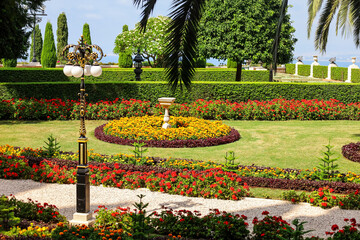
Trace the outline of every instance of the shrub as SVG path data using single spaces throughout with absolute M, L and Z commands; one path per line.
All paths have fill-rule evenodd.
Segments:
M 305 76 L 310 76 L 310 65 L 298 65 L 298 75 Z
M 75 82 L 79 82 L 80 78 L 67 77 L 63 74 L 62 69 L 37 69 L 31 68 L 9 69 L 0 68 L 0 82 Z M 227 82 L 235 82 L 236 69 L 202 69 L 200 68 L 196 70 L 193 82 L 202 81 Z M 85 83 L 94 82 L 108 82 L 110 83 L 128 81 L 134 81 L 135 77 L 133 69 L 126 68 L 120 69 L 110 69 L 104 68 L 102 75 L 96 78 L 91 76 L 85 78 Z M 264 71 L 242 70 L 242 82 L 269 82 L 269 75 L 268 71 Z M 141 75 L 142 81 L 166 81 L 164 69 L 145 69 Z
M 331 79 L 335 80 L 339 80 L 343 81 L 347 80 L 348 76 L 348 68 L 342 67 L 332 67 L 331 70 Z
M 86 91 L 89 95 L 86 99 L 91 102 L 95 102 L 103 100 L 112 100 L 116 98 L 131 99 L 140 99 L 157 103 L 159 97 L 170 96 L 175 97 L 177 103 L 195 102 L 197 99 L 214 100 L 226 99 L 232 102 L 245 102 L 249 100 L 256 100 L 260 101 L 276 99 L 280 97 L 287 99 L 301 100 L 304 99 L 322 99 L 326 100 L 335 99 L 343 103 L 359 102 L 360 98 L 360 85 L 344 83 L 340 84 L 326 83 L 279 83 L 275 82 L 269 83 L 224 83 L 196 82 L 192 83 L 192 92 L 178 90 L 173 94 L 166 83 L 146 82 L 132 82 L 118 83 L 114 82 L 100 83 L 90 83 L 86 84 Z M 78 83 L 4 83 L 0 85 L 0 98 L 4 99 L 19 98 L 31 98 L 31 97 L 48 99 L 57 98 L 63 99 L 78 100 L 79 87 Z
M 291 74 L 295 74 L 295 64 L 285 64 L 285 69 L 286 73 Z
M 3 67 L 10 68 L 15 68 L 17 65 L 17 59 L 2 59 Z
M 359 83 L 360 81 L 360 69 L 352 69 L 351 72 L 352 70 L 351 75 L 351 82 L 355 83 Z
M 237 68 L 237 62 L 230 59 L 227 59 L 227 68 Z
M 45 32 L 44 42 L 41 55 L 41 61 L 42 67 L 47 68 L 52 67 L 52 68 L 56 66 L 57 57 L 56 55 L 56 51 L 52 26 L 50 22 L 49 21 L 46 25 Z
M 132 68 L 132 63 L 133 63 L 131 55 L 125 52 L 121 52 L 119 53 L 118 66 L 121 68 Z
M 328 66 L 314 66 L 313 69 L 313 77 L 315 78 L 319 78 L 323 79 L 327 78 L 328 74 Z

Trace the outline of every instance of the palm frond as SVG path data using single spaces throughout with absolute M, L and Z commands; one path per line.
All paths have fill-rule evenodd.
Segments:
M 288 0 L 283 0 L 282 3 L 280 11 L 280 15 L 277 27 L 274 41 L 272 50 L 273 58 L 273 65 L 274 67 L 275 73 L 276 75 L 277 67 L 277 55 L 279 43 L 280 38 L 281 28 L 287 10 Z
M 339 6 L 339 1 L 341 0 L 327 0 L 319 21 L 318 27 L 317 27 L 315 35 L 315 48 L 319 50 L 321 51 L 319 52 L 325 52 L 327 43 L 330 24 Z
M 311 30 L 313 23 L 314 19 L 315 19 L 317 14 L 321 8 L 323 1 L 324 0 L 308 0 L 308 26 L 307 30 L 308 38 L 310 38 Z
M 351 0 L 350 3 L 350 13 L 352 24 L 354 28 L 353 33 L 354 40 L 356 47 L 359 47 L 360 43 L 360 5 L 360 1 L 356 0 Z
M 153 11 L 156 4 L 157 0 L 133 0 L 134 5 L 139 8 L 140 6 L 143 10 L 141 14 L 142 19 L 140 21 L 140 31 L 145 32 L 147 23 L 148 20 L 150 15 Z
M 350 1 L 352 0 L 342 0 L 340 4 L 339 9 L 337 16 L 336 29 L 336 35 L 337 35 L 340 28 L 341 32 L 341 36 L 342 34 L 345 38 L 346 36 L 346 35 L 352 31 L 352 18 L 350 14 L 350 10 L 351 8 Z
M 197 33 L 204 6 L 206 0 L 174 0 L 171 7 L 172 11 L 170 14 L 171 21 L 168 30 L 169 34 L 167 38 L 168 43 L 165 50 L 166 75 L 171 88 L 174 92 L 178 85 L 182 86 L 182 83 L 188 89 L 190 89 L 191 80 L 195 72 L 194 65 L 194 58 L 196 57 Z M 179 58 L 182 57 L 182 66 L 179 70 Z

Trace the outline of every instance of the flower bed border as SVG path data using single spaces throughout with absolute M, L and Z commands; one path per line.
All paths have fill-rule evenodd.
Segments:
M 356 142 L 358 143 L 350 143 L 342 147 L 342 155 L 347 159 L 354 162 L 359 162 L 360 164 L 360 142 Z
M 202 139 L 192 140 L 194 139 L 184 140 L 145 140 L 123 139 L 118 137 L 106 135 L 103 129 L 106 124 L 97 127 L 94 132 L 96 138 L 102 141 L 123 145 L 128 145 L 132 146 L 134 142 L 143 143 L 147 144 L 144 146 L 149 147 L 174 148 L 181 148 L 186 147 L 190 148 L 199 147 L 206 147 L 220 145 L 234 142 L 240 139 L 241 137 L 238 131 L 233 128 L 231 128 L 229 135 L 217 138 Z

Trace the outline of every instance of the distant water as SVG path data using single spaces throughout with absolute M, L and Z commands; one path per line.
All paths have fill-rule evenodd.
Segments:
M 347 67 L 353 64 L 352 63 L 352 62 L 334 62 L 336 63 L 338 67 Z M 319 62 L 321 66 L 327 66 L 331 63 L 328 61 L 317 61 Z M 302 62 L 306 65 L 310 65 L 314 62 L 312 61 L 304 61 Z M 360 62 L 356 62 L 355 64 L 359 66 L 360 66 Z M 297 61 L 298 60 L 291 62 L 295 64 Z

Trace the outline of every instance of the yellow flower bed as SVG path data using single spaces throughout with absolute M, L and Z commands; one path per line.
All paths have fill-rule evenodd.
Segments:
M 146 140 L 177 140 L 200 139 L 218 138 L 229 134 L 232 129 L 228 126 L 218 121 L 213 121 L 205 120 L 193 117 L 171 117 L 169 122 L 173 127 L 169 129 L 162 129 L 163 117 L 159 116 L 144 116 L 142 117 L 126 117 L 116 120 L 111 121 L 104 126 L 104 132 L 108 135 L 115 136 L 123 139 Z

